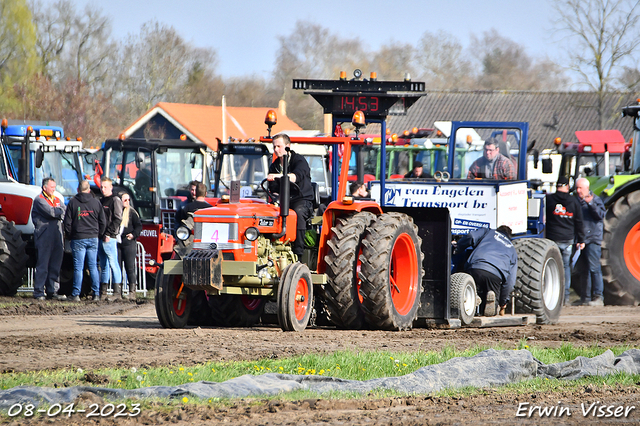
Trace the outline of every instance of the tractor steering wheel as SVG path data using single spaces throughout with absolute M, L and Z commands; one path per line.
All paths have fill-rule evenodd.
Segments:
M 269 200 L 272 200 L 269 202 L 276 202 L 279 198 L 278 194 L 273 193 L 268 189 L 268 185 L 265 187 L 264 183 L 268 181 L 268 179 L 265 179 L 261 181 L 260 186 L 265 192 L 266 193 Z M 291 186 L 293 186 L 301 195 L 301 191 L 299 186 L 294 182 L 289 181 Z

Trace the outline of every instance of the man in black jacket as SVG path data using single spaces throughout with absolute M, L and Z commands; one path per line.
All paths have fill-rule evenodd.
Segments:
M 194 193 L 195 199 L 187 204 L 176 213 L 176 229 L 181 225 L 182 221 L 188 219 L 189 215 L 192 215 L 196 211 L 200 209 L 212 207 L 210 206 L 212 205 L 205 201 L 205 199 L 207 192 L 207 188 L 205 184 L 198 182 L 196 185 Z
M 80 301 L 80 295 L 83 277 L 83 271 L 86 258 L 90 273 L 94 301 L 100 300 L 100 286 L 99 275 L 97 267 L 98 237 L 103 234 L 106 227 L 106 221 L 102 205 L 90 192 L 90 183 L 85 180 L 79 183 L 78 194 L 71 199 L 67 207 L 64 219 L 64 226 L 65 234 L 70 241 L 73 258 L 74 269 L 72 297 L 71 301 Z
M 585 238 L 581 205 L 577 198 L 569 195 L 569 182 L 568 178 L 564 176 L 559 176 L 556 187 L 556 193 L 546 195 L 546 222 L 545 237 L 556 242 L 562 254 L 565 274 L 565 289 L 564 304 L 569 305 L 569 293 L 571 282 L 571 257 L 574 243 L 577 249 L 583 249 Z
M 291 142 L 289 136 L 283 133 L 275 135 L 272 140 L 274 152 L 277 157 L 269 168 L 268 178 L 270 191 L 274 193 L 279 193 L 279 182 L 275 180 L 282 177 L 282 167 L 283 163 L 288 157 L 288 175 L 291 182 L 298 186 L 291 185 L 291 197 L 290 208 L 296 212 L 297 218 L 297 226 L 296 239 L 293 244 L 293 251 L 300 259 L 304 250 L 304 237 L 306 230 L 306 222 L 311 216 L 313 208 L 313 189 L 311 183 L 310 168 L 306 160 L 303 156 L 291 151 L 287 154 L 286 148 L 290 146 Z

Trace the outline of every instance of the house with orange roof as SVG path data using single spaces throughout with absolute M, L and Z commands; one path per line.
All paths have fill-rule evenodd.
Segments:
M 186 135 L 187 139 L 205 144 L 213 150 L 217 149 L 218 140 L 230 140 L 247 141 L 251 139 L 257 141 L 262 136 L 267 136 L 267 127 L 264 123 L 265 116 L 270 109 L 276 110 L 278 118 L 277 123 L 272 129 L 272 135 L 282 131 L 298 131 L 302 130 L 296 123 L 286 116 L 285 103 L 281 101 L 278 109 L 270 108 L 244 107 L 229 107 L 161 102 L 157 104 L 130 125 L 124 132 L 126 138 L 157 139 L 179 139 L 181 134 Z

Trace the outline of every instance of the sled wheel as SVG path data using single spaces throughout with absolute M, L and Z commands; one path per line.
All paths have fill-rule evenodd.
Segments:
M 278 290 L 278 317 L 279 323 L 283 331 L 303 331 L 306 327 L 309 321 L 313 307 L 313 287 L 311 274 L 306 264 L 296 263 L 289 266 L 290 270 L 286 272 Z
M 561 253 L 556 244 L 551 240 L 540 238 L 522 238 L 513 240 L 518 256 L 518 269 L 515 290 L 520 292 L 521 296 L 515 300 L 517 313 L 535 313 L 537 324 L 554 324 L 558 322 L 564 299 L 564 267 Z
M 156 312 L 160 323 L 164 328 L 182 328 L 186 326 L 191 309 L 190 296 L 191 291 L 182 284 L 182 275 L 164 275 L 163 268 L 160 267 L 156 276 L 155 303 Z
M 266 299 L 261 297 L 255 297 L 244 295 L 222 295 L 218 296 L 209 296 L 209 306 L 211 310 L 212 320 L 215 325 L 227 327 L 252 327 L 260 320 L 266 303 Z
M 11 296 L 15 295 L 18 289 L 23 283 L 23 278 L 26 273 L 26 266 L 28 258 L 26 252 L 26 243 L 21 236 L 21 232 L 15 226 L 13 222 L 7 221 L 5 217 L 0 216 L 0 296 Z
M 360 292 L 361 283 L 358 275 L 361 268 L 360 255 L 362 251 L 361 245 L 365 230 L 377 217 L 371 212 L 361 212 L 347 218 L 338 218 L 335 225 L 332 229 L 332 236 L 327 244 L 329 253 L 325 256 L 327 279 L 328 283 L 325 287 L 325 301 L 330 320 L 338 327 L 344 329 L 362 329 L 366 324 L 363 311 L 361 307 L 362 299 Z
M 363 308 L 367 322 L 373 327 L 380 329 L 397 330 L 411 329 L 419 308 L 423 274 L 421 244 L 417 228 L 409 216 L 399 213 L 381 214 L 372 225 L 366 229 L 361 258 L 362 266 L 360 276 L 362 284 Z
M 456 273 L 451 276 L 450 293 L 450 301 L 451 315 L 460 319 L 462 324 L 466 326 L 471 324 L 474 318 L 476 310 L 476 300 L 477 292 L 474 280 L 471 275 L 464 273 Z
M 619 198 L 607 211 L 604 221 L 604 230 L 602 244 L 602 255 L 601 260 L 604 285 L 604 304 L 623 305 L 637 305 L 640 301 L 640 190 Z

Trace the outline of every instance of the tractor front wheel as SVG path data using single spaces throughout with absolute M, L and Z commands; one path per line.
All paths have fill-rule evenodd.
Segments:
M 561 252 L 553 241 L 541 238 L 521 238 L 513 241 L 518 257 L 518 266 L 515 290 L 520 292 L 520 296 L 515 301 L 515 310 L 519 313 L 535 313 L 537 324 L 554 324 L 558 322 L 564 299 L 564 270 Z
M 374 328 L 388 330 L 403 330 L 412 328 L 420 303 L 423 271 L 422 264 L 421 240 L 418 236 L 418 229 L 408 215 L 397 213 L 386 213 L 379 216 L 373 224 L 367 228 L 363 242 L 360 277 L 363 300 L 362 304 L 367 322 Z
M 286 268 L 282 275 L 278 291 L 278 322 L 283 331 L 302 331 L 307 327 L 313 308 L 313 287 L 311 274 L 307 266 L 301 263 L 294 263 Z
M 607 212 L 604 221 L 604 231 L 602 245 L 602 256 L 601 260 L 604 285 L 604 303 L 612 305 L 637 305 L 640 301 L 640 190 L 619 198 Z
M 183 285 L 181 275 L 164 275 L 163 268 L 160 267 L 156 276 L 155 299 L 155 305 L 156 311 L 160 324 L 165 328 L 182 328 L 186 326 L 188 321 L 191 309 L 190 296 L 191 291 Z
M 28 258 L 26 252 L 26 242 L 21 238 L 21 233 L 12 222 L 7 221 L 5 217 L 0 217 L 0 296 L 11 296 L 15 295 L 18 289 L 22 285 L 26 270 L 26 266 Z
M 464 326 L 470 325 L 474 318 L 476 310 L 476 300 L 477 292 L 475 283 L 473 277 L 466 273 L 455 273 L 451 275 L 450 296 L 450 304 L 452 316 L 459 318 Z

